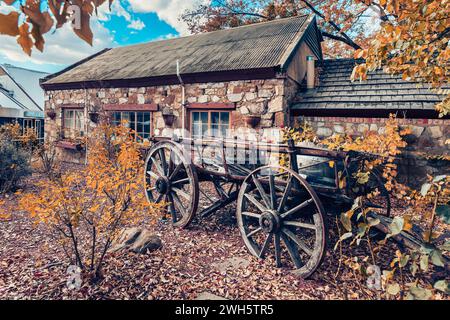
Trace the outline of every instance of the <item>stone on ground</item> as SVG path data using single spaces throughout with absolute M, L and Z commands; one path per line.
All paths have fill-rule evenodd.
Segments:
M 202 292 L 194 299 L 197 300 L 215 300 L 213 301 L 228 300 L 226 298 L 218 296 L 208 292 Z
M 145 229 L 137 228 L 130 228 L 122 231 L 119 237 L 113 244 L 110 250 L 112 252 L 116 252 L 125 250 L 130 251 L 136 253 L 143 254 L 157 250 L 162 247 L 162 243 L 161 239 L 150 231 Z
M 233 257 L 225 260 L 221 262 L 217 262 L 212 264 L 214 268 L 218 270 L 222 273 L 226 273 L 227 269 L 232 268 L 232 269 L 236 269 L 249 266 L 251 263 L 250 261 L 239 257 Z

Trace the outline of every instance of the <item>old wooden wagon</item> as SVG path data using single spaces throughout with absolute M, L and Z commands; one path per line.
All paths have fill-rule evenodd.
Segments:
M 377 196 L 372 198 L 365 205 L 381 215 L 389 216 L 390 210 L 389 195 L 376 172 L 372 173 L 368 183 L 361 185 L 353 175 L 370 155 L 340 152 L 317 148 L 295 146 L 292 140 L 285 144 L 254 143 L 222 139 L 177 139 L 155 138 L 154 144 L 149 151 L 145 165 L 145 183 L 148 200 L 155 203 L 163 202 L 167 203 L 167 214 L 175 227 L 186 228 L 195 216 L 203 218 L 236 201 L 236 216 L 239 229 L 245 244 L 250 253 L 259 258 L 272 256 L 277 266 L 289 268 L 295 273 L 303 277 L 309 277 L 319 266 L 325 254 L 327 245 L 327 231 L 324 204 L 349 208 L 357 197 L 376 191 Z M 290 166 L 280 167 L 277 162 L 281 159 Z

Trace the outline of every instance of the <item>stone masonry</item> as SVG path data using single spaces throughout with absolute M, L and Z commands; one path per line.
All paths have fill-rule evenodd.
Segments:
M 93 111 L 103 113 L 103 105 L 131 105 L 158 104 L 158 110 L 152 113 L 152 135 L 171 136 L 182 128 L 182 89 L 180 85 L 133 88 L 108 88 L 47 91 L 45 97 L 45 111 L 53 110 L 57 113 L 54 121 L 47 116 L 45 130 L 48 141 L 59 141 L 62 122 L 62 108 L 70 106 L 86 107 L 86 114 Z M 257 129 L 269 129 L 275 127 L 282 127 L 286 122 L 287 109 L 296 89 L 296 84 L 286 78 L 281 77 L 276 79 L 260 80 L 250 80 L 210 83 L 186 84 L 186 100 L 187 104 L 228 103 L 234 103 L 236 108 L 231 110 L 232 128 L 245 128 L 244 117 L 248 115 L 259 115 L 261 119 Z M 80 162 L 84 159 L 82 152 L 67 150 L 61 150 L 61 155 L 64 160 Z M 162 115 L 162 109 L 172 111 L 175 117 L 175 121 L 171 129 L 165 125 Z M 87 132 L 91 131 L 96 125 L 87 119 Z

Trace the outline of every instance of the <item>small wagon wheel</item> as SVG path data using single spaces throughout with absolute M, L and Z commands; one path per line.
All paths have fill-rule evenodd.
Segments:
M 326 249 L 326 229 L 324 216 L 325 212 L 321 202 L 316 193 L 308 183 L 297 173 L 290 169 L 271 166 L 266 166 L 253 171 L 245 180 L 240 190 L 237 206 L 237 219 L 239 228 L 247 248 L 256 257 L 263 258 L 273 254 L 278 267 L 285 266 L 292 269 L 294 273 L 305 278 L 309 277 L 321 265 Z
M 199 199 L 199 187 L 197 174 L 195 169 L 190 160 L 185 157 L 182 150 L 177 143 L 168 141 L 156 143 L 149 151 L 145 164 L 145 189 L 147 198 L 149 202 L 157 203 L 164 202 L 168 204 L 167 212 L 171 217 L 173 226 L 184 228 L 188 226 L 197 210 Z

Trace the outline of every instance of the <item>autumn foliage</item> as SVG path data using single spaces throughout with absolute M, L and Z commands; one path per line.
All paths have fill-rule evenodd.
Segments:
M 104 258 L 113 242 L 118 236 L 121 228 L 141 222 L 155 214 L 158 208 L 149 204 L 141 191 L 143 163 L 138 146 L 128 129 L 122 126 L 112 128 L 107 126 L 102 126 L 95 130 L 88 142 L 89 157 L 88 166 L 57 175 L 52 175 L 49 179 L 39 182 L 39 192 L 23 194 L 20 203 L 21 209 L 29 213 L 37 222 L 49 225 L 56 231 L 69 260 L 86 272 L 90 272 L 93 278 L 99 278 Z
M 427 1 L 405 0 L 383 0 L 379 1 L 359 0 L 357 2 L 377 5 L 385 18 L 381 24 L 381 28 L 365 49 L 355 52 L 355 58 L 362 58 L 366 61 L 354 68 L 353 79 L 365 79 L 369 71 L 382 68 L 388 73 L 402 75 L 403 80 L 423 82 L 428 84 L 435 88 L 440 88 L 449 82 L 450 62 L 450 0 L 431 0 Z M 450 99 L 449 90 L 444 90 L 439 92 L 447 95 L 446 99 L 438 105 L 437 109 L 441 115 L 446 115 L 450 110 Z
M 16 37 L 18 43 L 26 54 L 31 55 L 33 47 L 43 52 L 45 43 L 44 35 L 53 29 L 57 29 L 70 22 L 76 13 L 73 9 L 73 6 L 77 6 L 80 10 L 79 24 L 79 28 L 73 28 L 74 33 L 83 40 L 91 45 L 93 41 L 93 34 L 90 27 L 90 20 L 92 15 L 96 12 L 97 8 L 104 4 L 108 0 L 46 0 L 48 1 L 34 0 L 19 1 L 17 0 L 0 0 L 0 1 L 19 9 L 6 14 L 0 13 L 0 35 L 6 35 Z M 46 11 L 41 11 L 44 3 L 48 5 Z M 109 0 L 110 5 L 114 0 Z

